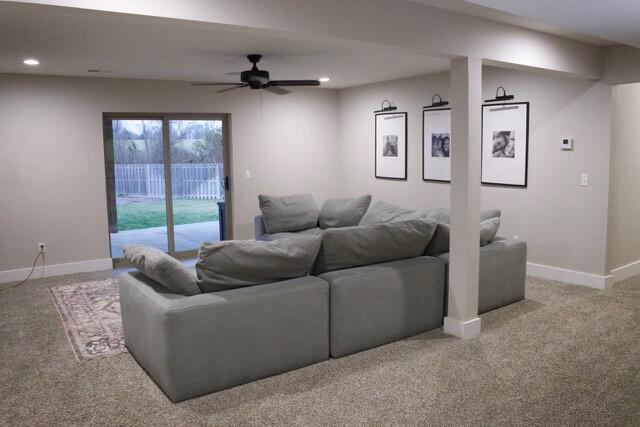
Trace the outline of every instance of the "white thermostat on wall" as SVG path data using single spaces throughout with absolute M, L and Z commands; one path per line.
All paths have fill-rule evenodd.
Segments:
M 571 138 L 562 138 L 561 143 L 561 149 L 570 151 L 573 150 L 573 139 Z

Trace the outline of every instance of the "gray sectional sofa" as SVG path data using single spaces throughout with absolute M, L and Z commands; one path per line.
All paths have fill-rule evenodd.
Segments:
M 492 242 L 480 247 L 480 265 L 479 278 L 478 313 L 481 314 L 524 299 L 525 293 L 527 249 L 526 243 L 520 240 L 496 237 Z M 297 234 L 307 235 L 321 233 L 321 228 L 312 228 L 293 233 L 285 233 L 269 234 L 266 230 L 262 215 L 254 217 L 255 235 L 256 240 L 270 241 L 290 237 Z M 430 254 L 443 262 L 448 267 L 449 252 Z M 437 209 L 434 215 L 439 219 L 448 221 L 448 214 L 445 210 Z M 445 275 L 445 289 L 444 314 L 446 317 L 446 280 L 449 271 Z M 481 220 L 495 211 L 487 211 L 481 217 Z
M 171 294 L 141 273 L 125 273 L 120 278 L 120 296 L 125 342 L 132 355 L 172 401 L 177 402 L 319 362 L 329 358 L 329 285 L 325 280 L 310 276 L 258 286 L 187 296 Z
M 288 232 L 267 234 L 262 217 L 256 217 L 256 240 L 275 240 L 272 244 L 295 245 L 298 238 L 323 242 L 309 275 L 271 283 L 203 293 L 181 295 L 168 291 L 170 283 L 162 285 L 141 273 L 125 273 L 120 278 L 120 296 L 125 342 L 134 357 L 173 402 L 180 401 L 329 359 L 344 356 L 421 333 L 441 326 L 446 312 L 448 253 L 425 257 L 424 247 L 438 236 L 435 222 L 412 219 L 421 217 L 412 213 L 398 219 L 401 223 L 387 228 L 375 225 L 322 229 L 314 227 Z M 481 248 L 480 265 L 479 312 L 488 311 L 524 298 L 526 247 L 524 242 L 498 238 Z M 239 256 L 252 256 L 262 243 L 255 241 Z M 221 251 L 219 260 L 231 258 L 234 253 Z M 415 233 L 427 235 L 422 241 L 415 239 Z M 198 280 L 209 273 L 199 270 Z M 305 219 L 308 225 L 314 225 L 312 219 Z M 182 278 L 195 273 L 182 273 Z M 322 234 L 322 238 L 308 236 Z

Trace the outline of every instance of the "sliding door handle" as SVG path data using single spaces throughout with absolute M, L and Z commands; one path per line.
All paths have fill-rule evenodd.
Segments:
M 223 184 L 225 191 L 229 191 L 230 187 L 229 186 L 229 177 L 227 176 L 225 176 L 223 182 Z

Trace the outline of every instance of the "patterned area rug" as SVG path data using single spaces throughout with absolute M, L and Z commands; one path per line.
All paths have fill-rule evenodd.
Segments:
M 107 279 L 105 280 L 95 281 L 52 287 L 48 289 L 59 313 L 72 347 L 79 361 L 103 357 L 128 351 L 125 346 L 120 313 L 119 292 L 117 279 Z

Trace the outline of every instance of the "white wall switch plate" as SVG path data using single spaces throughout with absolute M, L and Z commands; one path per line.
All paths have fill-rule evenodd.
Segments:
M 246 171 L 245 169 L 245 178 L 247 179 L 251 179 L 251 170 L 247 169 Z
M 587 173 L 583 173 L 582 175 L 581 173 L 581 183 L 580 181 L 581 186 L 588 186 L 589 184 L 589 177 Z
M 561 149 L 566 151 L 570 151 L 573 150 L 573 139 L 571 138 L 562 138 L 561 141 Z

